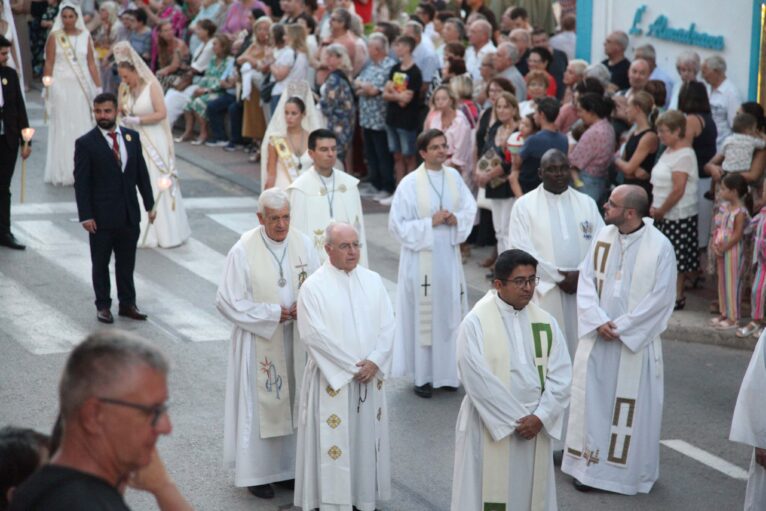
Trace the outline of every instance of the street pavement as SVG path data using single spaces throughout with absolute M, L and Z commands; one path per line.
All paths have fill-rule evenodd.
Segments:
M 226 253 L 244 231 L 256 226 L 256 167 L 246 163 L 245 154 L 181 145 L 178 150 L 182 188 L 193 234 L 188 244 L 172 250 L 139 249 L 136 278 L 139 307 L 150 315 L 147 323 L 116 317 L 116 326 L 137 333 L 161 349 L 171 360 L 170 388 L 173 434 L 160 440 L 159 450 L 184 495 L 200 510 L 290 510 L 292 493 L 279 487 L 274 501 L 261 501 L 232 485 L 233 475 L 222 463 L 223 403 L 230 328 L 213 304 Z M 56 414 L 56 385 L 68 352 L 90 332 L 96 330 L 87 235 L 77 221 L 73 188 L 57 188 L 43 184 L 46 136 L 38 94 L 31 93 L 30 115 L 38 132 L 28 166 L 26 204 L 18 204 L 19 170 L 14 178 L 14 233 L 29 247 L 23 252 L 0 249 L 0 425 L 11 424 L 49 431 Z M 599 492 L 585 494 L 574 491 L 570 478 L 557 471 L 558 504 L 560 510 L 741 510 L 751 450 L 726 440 L 737 392 L 750 356 L 750 350 L 668 340 L 664 342 L 665 400 L 659 480 L 650 494 L 630 497 Z M 449 510 L 454 449 L 454 426 L 463 393 L 437 392 L 431 401 L 415 397 L 407 381 L 396 380 L 387 385 L 390 413 L 393 496 L 383 509 L 390 511 Z M 388 233 L 385 209 L 365 203 L 367 234 L 371 267 L 382 275 L 394 299 L 399 247 Z M 478 262 L 485 257 L 488 249 L 476 249 L 465 265 L 471 304 L 489 288 Z M 150 497 L 128 490 L 127 499 L 134 510 L 157 509 Z M 692 336 L 708 341 L 701 313 L 686 316 L 699 333 Z M 674 315 L 674 331 L 683 339 L 684 322 Z

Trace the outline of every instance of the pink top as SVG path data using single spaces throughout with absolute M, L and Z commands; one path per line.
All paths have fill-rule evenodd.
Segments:
M 241 0 L 234 0 L 227 11 L 225 20 L 222 27 L 220 27 L 220 31 L 227 34 L 237 34 L 241 31 L 250 28 L 248 21 L 248 12 L 255 8 L 260 8 L 266 10 L 266 5 L 257 0 L 247 0 L 244 2 Z
M 608 119 L 600 119 L 584 132 L 580 140 L 570 152 L 569 158 L 571 164 L 592 177 L 606 177 L 607 169 L 613 158 L 616 143 L 614 130 Z
M 570 102 L 563 104 L 563 105 L 555 122 L 557 129 L 562 133 L 568 133 L 573 125 L 578 119 L 577 113 L 575 105 Z
M 441 112 L 436 111 L 432 111 L 429 115 L 425 123 L 425 129 L 438 129 L 444 131 L 447 139 L 449 155 L 447 166 L 451 163 L 460 167 L 461 172 L 464 176 L 471 173 L 473 164 L 473 151 L 471 129 L 469 122 L 465 116 L 461 111 L 456 111 L 456 116 L 450 125 L 445 131 L 442 124 Z

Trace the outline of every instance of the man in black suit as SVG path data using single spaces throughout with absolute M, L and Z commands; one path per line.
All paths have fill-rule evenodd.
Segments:
M 11 195 L 10 188 L 21 141 L 21 130 L 29 126 L 27 115 L 18 76 L 15 70 L 6 66 L 10 54 L 11 42 L 0 34 L 0 245 L 14 249 L 22 250 L 26 247 L 19 243 L 11 232 L 10 217 Z M 31 146 L 22 147 L 21 155 L 24 160 L 31 154 Z
M 136 307 L 136 297 L 133 276 L 139 231 L 140 213 L 136 190 L 140 193 L 151 223 L 157 214 L 153 210 L 154 203 L 150 179 L 142 151 L 139 135 L 136 131 L 116 126 L 117 100 L 112 93 L 102 93 L 95 98 L 93 112 L 98 126 L 78 139 L 75 144 L 75 189 L 79 218 L 84 229 L 89 232 L 93 285 L 96 296 L 97 320 L 106 323 L 112 323 L 109 267 L 112 251 L 115 255 L 115 270 L 119 304 L 119 315 L 138 320 L 145 320 L 147 316 Z

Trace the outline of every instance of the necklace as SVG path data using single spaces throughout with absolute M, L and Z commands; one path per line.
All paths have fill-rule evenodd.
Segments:
M 426 168 L 426 174 L 430 185 L 433 190 L 437 195 L 439 199 L 439 210 L 443 210 L 443 203 L 444 185 L 445 177 L 443 173 L 445 171 L 441 171 L 442 173 L 441 187 L 441 191 L 437 190 L 432 181 L 430 173 Z
M 297 168 L 299 174 L 302 169 L 301 154 L 297 154 L 293 145 L 290 133 L 288 130 L 286 138 L 292 154 L 294 155 L 297 161 Z M 302 147 L 305 136 L 305 132 L 301 129 L 301 139 L 300 137 L 301 147 Z
M 274 251 L 271 248 L 265 238 L 261 230 L 261 236 L 263 240 L 265 246 L 279 266 L 279 271 L 280 277 L 277 283 L 278 283 L 279 287 L 284 287 L 287 282 L 284 276 L 283 265 L 283 261 L 286 255 L 287 247 L 284 249 L 282 254 L 280 258 L 278 258 Z
M 334 200 L 335 192 L 335 175 L 333 171 L 332 176 L 332 194 L 328 189 L 324 178 L 321 174 L 317 173 L 318 177 L 319 176 L 325 191 L 325 195 L 327 198 L 329 208 L 330 218 L 334 218 L 333 204 Z

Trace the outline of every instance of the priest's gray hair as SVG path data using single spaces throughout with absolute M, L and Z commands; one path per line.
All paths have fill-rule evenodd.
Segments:
M 263 191 L 260 195 L 258 201 L 258 213 L 265 214 L 265 209 L 267 208 L 273 210 L 279 210 L 290 206 L 289 199 L 286 193 L 280 189 L 275 187 Z
M 60 410 L 64 419 L 71 417 L 83 404 L 88 399 L 95 396 L 110 397 L 110 393 L 123 391 L 131 369 L 143 366 L 150 368 L 163 375 L 168 374 L 168 362 L 162 353 L 135 335 L 118 329 L 112 329 L 97 332 L 90 335 L 72 351 L 66 363 L 59 385 Z
M 350 227 L 358 236 L 359 234 L 358 230 L 352 225 L 348 223 L 342 222 L 332 222 L 325 228 L 325 244 L 332 244 L 333 240 L 333 234 L 337 227 Z

